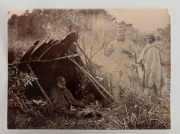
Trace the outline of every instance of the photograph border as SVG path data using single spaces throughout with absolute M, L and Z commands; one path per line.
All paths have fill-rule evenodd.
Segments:
M 55 0 L 53 1 L 49 0 L 43 1 L 45 0 L 37 0 L 39 1 L 31 0 L 17 0 L 13 1 L 7 0 L 0 0 L 0 15 L 0 19 L 1 23 L 0 28 L 0 63 L 2 63 L 2 69 L 0 69 L 0 74 L 1 80 L 0 87 L 1 85 L 0 98 L 0 104 L 2 104 L 2 110 L 0 114 L 1 121 L 0 128 L 0 133 L 4 134 L 17 133 L 19 134 L 24 133 L 73 133 L 103 133 L 132 133 L 136 134 L 141 133 L 148 133 L 146 134 L 152 133 L 167 134 L 165 133 L 171 134 L 180 132 L 179 123 L 180 125 L 180 117 L 179 113 L 180 113 L 179 105 L 180 91 L 178 91 L 180 84 L 178 80 L 180 79 L 180 73 L 177 71 L 180 67 L 180 63 L 178 63 L 180 55 L 179 51 L 180 49 L 180 39 L 179 37 L 180 33 L 178 29 L 180 29 L 180 15 L 178 14 L 180 10 L 178 6 L 178 0 L 171 0 L 167 1 L 161 0 L 135 0 L 137 1 L 129 0 L 117 0 L 113 4 L 111 0 L 106 0 L 108 2 L 104 2 L 105 0 L 90 0 L 92 1 L 84 0 Z M 34 9 L 37 8 L 47 8 L 52 9 L 57 8 L 87 8 L 85 9 L 94 8 L 129 8 L 127 9 L 134 8 L 168 8 L 171 19 L 171 38 L 172 36 L 171 45 L 171 121 L 172 119 L 171 126 L 171 130 L 100 130 L 102 131 L 96 130 L 39 130 L 8 130 L 7 127 L 7 87 L 8 83 L 7 62 L 7 52 L 8 48 L 7 41 L 7 17 L 8 11 L 13 10 L 17 10 Z

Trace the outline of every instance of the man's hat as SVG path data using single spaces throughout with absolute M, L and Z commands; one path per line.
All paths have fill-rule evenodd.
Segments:
M 65 78 L 61 76 L 59 76 L 56 78 L 56 82 L 62 82 L 60 83 L 66 82 Z
M 116 28 L 116 30 L 126 30 L 126 25 L 125 24 L 121 22 L 122 23 L 117 23 Z

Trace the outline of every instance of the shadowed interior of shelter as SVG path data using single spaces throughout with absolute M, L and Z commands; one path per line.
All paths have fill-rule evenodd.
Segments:
M 80 83 L 80 79 L 81 79 L 80 75 L 77 75 L 78 71 L 77 67 L 70 60 L 66 58 L 63 59 L 46 62 L 31 62 L 30 65 L 38 79 L 39 82 L 43 88 L 44 89 L 48 92 L 49 92 L 51 88 L 55 83 L 55 78 L 58 76 L 62 76 L 66 79 L 67 83 L 67 87 L 75 96 L 75 91 L 78 90 L 78 83 Z M 43 61 L 44 60 L 51 60 L 57 58 L 63 57 L 66 55 L 78 54 L 77 53 L 76 47 L 74 43 L 78 38 L 77 32 L 70 32 L 64 39 L 60 41 L 51 39 L 49 41 L 47 40 L 43 43 L 42 44 L 38 43 L 38 41 L 28 50 L 22 58 L 21 61 L 22 62 L 37 60 Z M 36 87 L 34 83 L 33 87 L 29 87 L 27 90 L 26 95 L 29 97 L 38 97 L 40 92 Z M 83 67 L 83 63 L 79 56 L 75 56 L 77 57 L 74 57 L 75 61 Z M 19 65 L 19 68 L 24 71 L 28 69 L 26 64 L 21 64 L 23 65 Z

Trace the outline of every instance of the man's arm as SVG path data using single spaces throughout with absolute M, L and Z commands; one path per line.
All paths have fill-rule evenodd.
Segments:
M 114 48 L 112 42 L 107 46 L 107 47 L 105 55 L 106 57 L 110 56 L 114 51 Z
M 131 43 L 127 45 L 129 45 L 128 49 L 122 49 L 122 51 L 125 55 L 126 54 L 131 58 L 136 58 L 136 53 L 135 53 L 133 44 L 130 42 Z
M 134 43 L 132 41 L 129 47 L 130 53 L 131 51 L 131 56 L 133 57 L 137 56 L 137 52 L 136 52 Z

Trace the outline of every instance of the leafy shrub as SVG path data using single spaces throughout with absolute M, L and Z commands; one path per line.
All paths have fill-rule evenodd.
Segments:
M 37 78 L 28 73 L 24 73 L 21 71 L 15 66 L 9 66 L 8 68 L 9 72 L 8 93 L 8 127 L 11 128 L 15 128 L 13 127 L 20 128 L 27 128 L 27 126 L 32 120 L 31 116 L 35 116 L 42 117 L 42 115 L 40 111 L 40 109 L 45 106 L 46 102 L 40 102 L 45 104 L 40 106 L 40 108 L 36 108 L 38 107 L 35 102 L 27 100 L 25 95 L 24 94 L 27 86 L 32 86 L 32 82 L 36 80 Z

